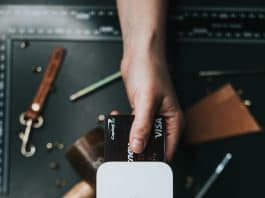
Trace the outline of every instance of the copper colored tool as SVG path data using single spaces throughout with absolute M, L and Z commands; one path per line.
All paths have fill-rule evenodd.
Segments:
M 255 119 L 241 100 L 241 99 L 233 88 L 230 84 L 227 84 L 222 87 L 213 93 L 203 99 L 192 107 L 186 112 L 187 130 L 185 134 L 185 143 L 200 143 L 212 140 L 225 138 L 233 136 L 259 132 L 261 128 Z
M 64 57 L 65 51 L 63 48 L 54 48 L 49 63 L 46 69 L 43 77 L 35 96 L 31 105 L 25 115 L 26 119 L 31 119 L 34 121 L 37 119 L 43 107 L 44 103 L 46 99 L 57 74 L 60 66 L 61 66 Z
M 79 175 L 83 180 L 72 188 L 69 192 L 64 195 L 64 198 L 94 198 L 95 196 L 96 174 L 97 168 L 103 163 L 104 159 L 104 132 L 103 128 L 95 128 L 77 140 L 75 142 L 68 150 L 66 154 L 66 157 L 74 169 Z
M 34 155 L 36 150 L 34 146 L 32 145 L 31 144 L 29 151 L 28 148 L 28 142 L 32 127 L 35 128 L 40 128 L 43 124 L 44 121 L 42 115 L 41 117 L 41 112 L 43 108 L 45 102 L 47 98 L 49 92 L 53 83 L 54 82 L 59 69 L 63 61 L 65 53 L 65 49 L 61 48 L 54 48 L 53 51 L 41 82 L 34 98 L 32 102 L 27 111 L 22 113 L 19 118 L 20 123 L 26 127 L 25 131 L 20 133 L 19 136 L 22 142 L 21 150 L 21 154 L 26 157 L 30 157 Z

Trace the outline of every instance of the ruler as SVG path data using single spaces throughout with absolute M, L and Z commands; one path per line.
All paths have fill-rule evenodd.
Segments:
M 5 192 L 7 191 L 8 163 L 8 133 L 5 132 L 8 131 L 8 110 L 9 106 L 8 101 L 8 89 L 6 89 L 8 78 L 7 70 L 6 65 L 6 45 L 3 39 L 5 38 L 2 38 L 0 42 L 0 192 Z
M 179 40 L 200 41 L 221 42 L 219 41 L 232 42 L 252 42 L 256 41 L 260 42 L 265 40 L 265 31 L 264 27 L 265 23 L 265 8 L 250 8 L 228 7 L 215 8 L 211 7 L 203 7 L 199 8 L 194 7 L 192 8 L 183 8 L 178 11 L 173 11 L 170 17 L 170 31 L 173 36 Z

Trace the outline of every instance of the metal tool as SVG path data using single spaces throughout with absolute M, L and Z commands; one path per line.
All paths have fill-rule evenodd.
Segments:
M 209 178 L 199 192 L 195 197 L 196 198 L 201 198 L 205 195 L 216 180 L 218 177 L 223 171 L 226 166 L 232 158 L 232 154 L 231 153 L 227 153 L 221 162 L 222 163 L 219 163 L 214 172 Z
M 109 84 L 117 79 L 119 79 L 121 77 L 121 73 L 122 72 L 118 71 L 92 84 L 78 91 L 70 96 L 70 101 L 74 101 L 100 88 L 108 84 Z
M 24 112 L 22 115 L 21 113 L 20 119 L 24 121 L 20 121 L 20 123 L 25 123 L 26 128 L 24 133 L 22 132 L 19 133 L 19 138 L 20 138 L 22 142 L 21 151 L 22 155 L 24 155 L 26 157 L 31 157 L 36 151 L 36 150 L 35 146 L 31 145 L 30 144 L 29 150 L 27 150 L 27 146 L 29 139 L 30 134 L 32 127 L 36 128 L 40 128 L 43 124 L 43 118 L 41 117 L 39 117 L 39 121 L 33 124 L 33 120 L 30 119 L 26 121 L 25 120 Z
M 22 142 L 21 149 L 21 154 L 26 157 L 30 157 L 34 155 L 36 151 L 36 149 L 34 145 L 29 145 L 29 141 L 30 135 L 32 131 L 32 128 L 39 128 L 43 126 L 44 120 L 42 116 L 40 114 L 46 100 L 49 92 L 57 74 L 64 57 L 65 51 L 63 48 L 55 48 L 53 51 L 48 65 L 42 80 L 37 91 L 32 103 L 27 111 L 22 113 L 19 118 L 19 121 L 21 125 L 25 126 L 25 131 L 19 133 L 19 138 L 20 138 Z
M 230 76 L 246 76 L 250 75 L 265 74 L 265 68 L 253 68 L 253 69 L 229 70 L 207 70 L 198 72 L 198 76 L 203 78 L 206 77 L 213 77 Z

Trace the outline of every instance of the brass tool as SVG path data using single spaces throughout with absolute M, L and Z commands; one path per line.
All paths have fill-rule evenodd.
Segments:
M 26 127 L 24 132 L 19 133 L 19 138 L 20 138 L 22 142 L 21 149 L 21 154 L 26 157 L 30 157 L 34 155 L 36 151 L 36 150 L 35 146 L 31 145 L 28 148 L 28 144 L 32 128 L 39 128 L 43 126 L 44 120 L 42 116 L 40 115 L 49 92 L 55 79 L 59 69 L 60 65 L 62 64 L 65 53 L 65 49 L 61 48 L 55 48 L 52 53 L 50 60 L 43 77 L 35 96 L 32 103 L 31 104 L 27 111 L 22 113 L 19 118 L 20 124 Z
M 73 94 L 69 97 L 70 101 L 74 101 L 100 88 L 108 84 L 121 77 L 121 73 L 122 72 L 118 71 L 92 84 L 80 90 Z

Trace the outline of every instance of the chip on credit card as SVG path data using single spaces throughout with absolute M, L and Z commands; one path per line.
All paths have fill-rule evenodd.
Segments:
M 164 161 L 165 143 L 165 120 L 163 116 L 159 116 L 155 118 L 152 124 L 152 129 L 150 135 L 149 140 L 145 149 L 142 153 L 138 154 L 134 153 L 130 147 L 129 140 L 130 130 L 134 119 L 134 115 L 109 115 L 105 121 L 105 149 L 104 154 L 105 162 L 110 161 L 126 161 L 130 162 L 137 161 Z

